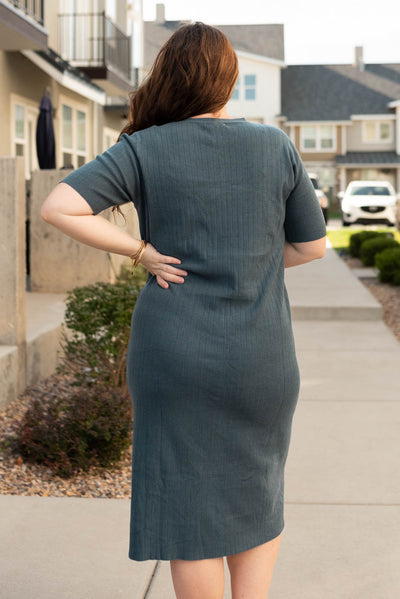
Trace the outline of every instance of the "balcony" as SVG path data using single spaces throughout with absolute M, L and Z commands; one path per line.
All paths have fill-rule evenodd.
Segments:
M 131 39 L 117 25 L 103 13 L 75 13 L 59 15 L 60 31 L 60 53 L 63 58 L 86 74 L 110 96 L 120 95 L 130 90 L 133 86 L 131 68 Z
M 44 0 L 0 0 L 0 50 L 18 51 L 25 50 L 38 50 L 47 48 L 48 32 L 43 28 L 44 16 Z

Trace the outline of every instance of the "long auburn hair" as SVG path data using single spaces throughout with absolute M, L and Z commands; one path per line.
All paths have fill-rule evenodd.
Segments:
M 152 126 L 183 120 L 200 114 L 219 111 L 227 102 L 233 91 L 238 75 L 238 60 L 235 52 L 225 34 L 217 28 L 200 22 L 180 26 L 161 48 L 146 79 L 137 90 L 130 93 L 130 111 L 127 125 L 122 130 L 119 139 L 123 133 L 129 134 Z

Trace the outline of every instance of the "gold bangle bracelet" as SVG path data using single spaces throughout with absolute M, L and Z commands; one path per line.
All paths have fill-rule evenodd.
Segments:
M 145 241 L 143 246 L 140 251 L 139 255 L 134 259 L 134 266 L 137 266 L 146 248 L 147 243 Z
M 131 274 L 133 275 L 134 267 L 136 267 L 140 259 L 140 258 L 144 251 L 147 244 L 146 240 L 142 240 L 139 248 L 137 252 L 128 257 L 132 260 L 131 270 Z
M 139 248 L 136 253 L 135 253 L 128 257 L 130 257 L 130 259 L 134 260 L 139 254 L 142 250 L 146 242 L 144 241 L 146 240 L 141 240 L 141 244 L 140 244 Z

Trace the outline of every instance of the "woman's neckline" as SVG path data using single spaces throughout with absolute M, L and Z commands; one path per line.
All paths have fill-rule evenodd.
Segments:
M 234 118 L 230 118 L 210 117 L 190 117 L 186 120 L 199 121 L 244 121 L 245 117 Z

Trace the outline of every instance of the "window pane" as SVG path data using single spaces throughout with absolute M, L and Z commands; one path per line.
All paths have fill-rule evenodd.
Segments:
M 245 100 L 255 100 L 256 98 L 256 92 L 255 88 L 246 88 L 245 91 Z
M 323 139 L 330 138 L 330 140 L 333 136 L 333 126 L 330 125 L 320 126 L 321 134 L 321 138 L 325 138 Z
M 81 151 L 86 151 L 86 114 L 82 111 L 77 110 L 77 149 Z
M 256 84 L 256 76 L 253 74 L 248 74 L 244 76 L 244 80 L 245 86 L 253 86 L 253 88 Z
M 72 107 L 62 104 L 62 129 L 63 135 L 62 146 L 68 149 L 72 149 L 73 145 L 72 136 Z
M 24 129 L 24 120 L 25 114 L 24 107 L 16 104 L 15 107 L 15 138 L 19 139 L 23 139 L 25 138 Z
M 388 123 L 381 123 L 380 126 L 380 138 L 381 140 L 390 138 L 390 124 Z
M 333 148 L 333 126 L 331 125 L 320 126 L 320 142 L 321 148 L 323 148 L 328 149 Z
M 24 144 L 20 144 L 18 142 L 15 146 L 15 155 L 18 156 L 24 156 Z
M 366 122 L 365 129 L 366 140 L 374 140 L 376 136 L 375 130 L 376 126 L 375 122 Z
M 316 148 L 316 127 L 312 126 L 305 126 L 302 128 L 303 132 L 303 140 L 304 148 L 307 148 L 312 149 Z
M 64 168 L 73 169 L 74 167 L 72 159 L 72 154 L 63 152 L 63 157 L 63 165 L 62 165 Z
M 245 100 L 255 100 L 256 98 L 256 75 L 252 74 L 246 74 L 244 76 L 245 96 Z
M 316 127 L 311 126 L 306 126 L 304 127 L 303 128 L 303 133 L 304 139 L 312 138 L 315 139 L 316 137 Z
M 316 140 L 314 139 L 304 139 L 304 147 L 307 148 L 316 148 Z
M 331 139 L 322 139 L 321 137 L 321 148 L 333 148 L 333 140 Z
M 83 166 L 85 164 L 86 160 L 84 156 L 80 156 L 78 155 L 77 159 L 78 167 Z

